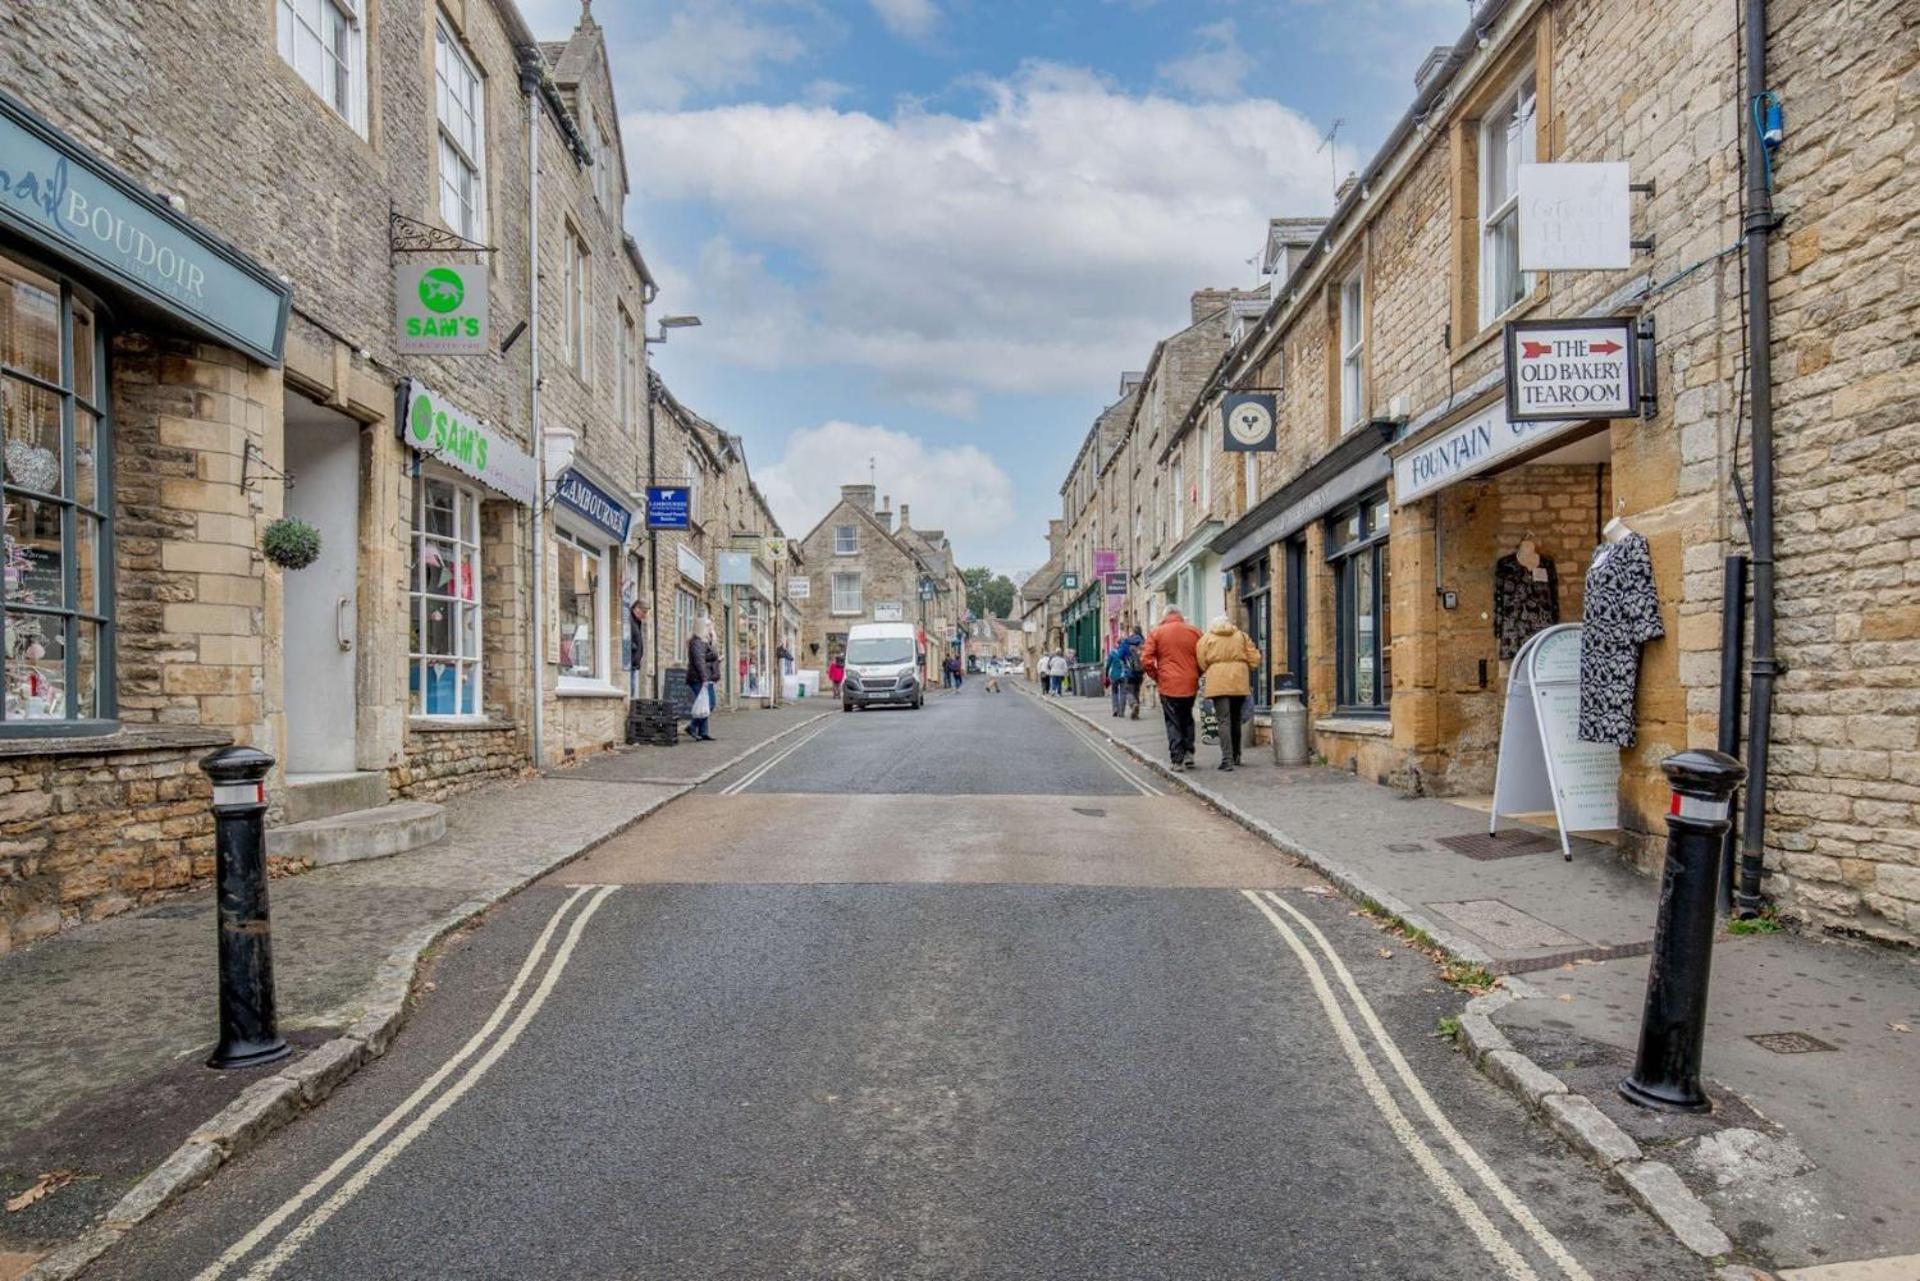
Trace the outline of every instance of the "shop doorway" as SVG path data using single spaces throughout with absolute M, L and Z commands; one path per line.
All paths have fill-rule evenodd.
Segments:
M 320 535 L 320 555 L 313 565 L 285 577 L 283 620 L 284 696 L 287 729 L 283 762 L 288 775 L 346 773 L 356 769 L 358 620 L 357 615 L 359 517 L 360 423 L 297 395 L 288 395 L 285 407 L 286 469 L 295 479 L 286 492 L 286 514 L 314 525 Z
M 1308 688 L 1307 589 L 1307 550 L 1305 536 L 1296 535 L 1284 544 L 1284 567 L 1286 667 L 1305 702 Z

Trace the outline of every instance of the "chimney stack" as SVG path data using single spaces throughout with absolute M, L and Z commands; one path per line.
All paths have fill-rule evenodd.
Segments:
M 876 487 L 871 484 L 854 484 L 841 486 L 842 500 L 871 514 L 874 510 Z
M 1206 288 L 1195 291 L 1191 296 L 1190 322 L 1196 323 L 1227 306 L 1235 291 L 1228 289 Z
M 891 532 L 893 527 L 892 522 L 891 500 L 890 495 L 884 495 L 881 500 L 881 506 L 876 515 L 883 526 Z
M 911 528 L 910 521 L 910 508 L 908 504 L 903 502 L 899 510 L 899 526 L 902 531 L 906 531 Z

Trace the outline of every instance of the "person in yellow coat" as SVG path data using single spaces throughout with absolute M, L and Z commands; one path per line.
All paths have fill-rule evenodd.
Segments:
M 1196 659 L 1203 678 L 1204 694 L 1213 702 L 1220 721 L 1221 770 L 1231 770 L 1240 764 L 1242 723 L 1251 691 L 1251 673 L 1261 660 L 1260 652 L 1252 640 L 1226 617 L 1215 618 L 1197 646 Z

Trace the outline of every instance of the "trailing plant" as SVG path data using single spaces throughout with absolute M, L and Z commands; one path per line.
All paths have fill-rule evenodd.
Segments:
M 296 518 L 283 517 L 270 523 L 262 533 L 261 543 L 262 551 L 271 562 L 285 570 L 298 570 L 310 566 L 318 558 L 321 548 L 321 538 L 318 530 L 312 525 Z

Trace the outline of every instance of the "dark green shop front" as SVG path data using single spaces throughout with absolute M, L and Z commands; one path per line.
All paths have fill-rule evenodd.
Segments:
M 1102 583 L 1097 579 L 1068 604 L 1063 614 L 1063 623 L 1066 645 L 1073 660 L 1080 664 L 1096 664 L 1102 659 Z

